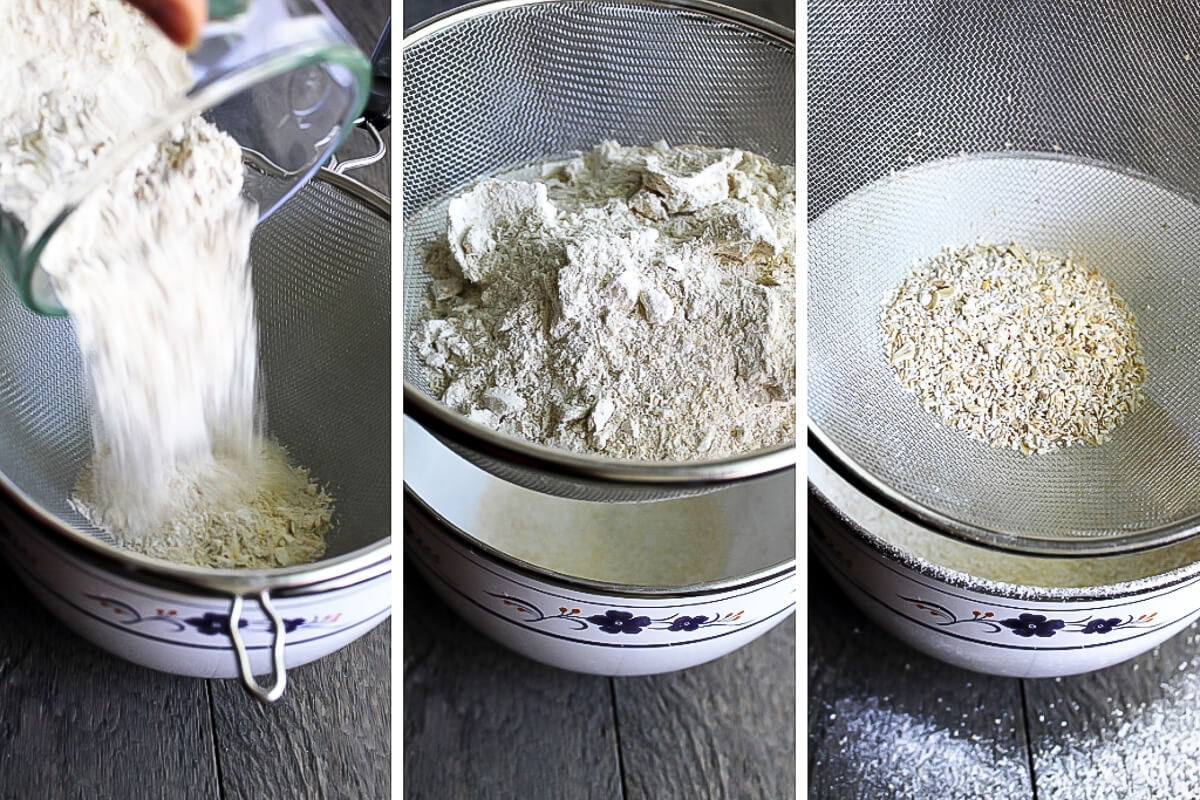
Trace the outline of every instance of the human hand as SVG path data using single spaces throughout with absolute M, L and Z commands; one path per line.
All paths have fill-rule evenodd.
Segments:
M 191 47 L 207 19 L 207 0 L 127 0 L 130 4 L 139 9 L 157 25 L 170 40 L 183 47 Z

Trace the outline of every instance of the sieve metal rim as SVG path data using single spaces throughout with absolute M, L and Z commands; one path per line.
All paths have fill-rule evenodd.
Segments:
M 889 542 L 851 518 L 813 484 L 808 483 L 809 513 L 817 527 L 824 527 L 840 533 L 849 533 L 888 559 L 932 581 L 948 584 L 954 588 L 983 593 L 1012 601 L 1069 604 L 1138 598 L 1143 599 L 1155 593 L 1173 591 L 1176 587 L 1200 577 L 1200 562 L 1179 567 L 1161 574 L 1118 583 L 1079 587 L 1049 587 L 1019 584 L 980 578 L 958 569 L 938 566 Z M 814 451 L 818 458 L 828 464 L 819 452 Z M 1112 557 L 1121 557 L 1125 553 L 1111 553 Z M 939 535 L 938 531 L 929 531 L 933 535 Z
M 45 534 L 83 560 L 161 588 L 217 597 L 248 596 L 269 592 L 271 597 L 303 596 L 351 586 L 390 571 L 392 553 L 390 533 L 369 545 L 333 558 L 289 567 L 262 569 L 219 569 L 172 563 L 110 545 L 75 529 L 36 503 L 5 474 L 0 471 L 0 499 L 9 506 L 4 512 L 22 513 L 36 529 L 35 534 Z M 352 196 L 386 219 L 391 217 L 390 199 L 351 177 L 321 167 L 311 180 L 320 180 Z
M 1131 533 L 1099 538 L 1038 537 L 996 530 L 970 524 L 940 512 L 907 496 L 881 481 L 847 454 L 809 417 L 807 421 L 808 447 L 837 474 L 869 499 L 910 522 L 970 545 L 978 545 L 1001 552 L 1022 555 L 1050 555 L 1062 557 L 1110 556 L 1130 554 L 1176 543 L 1193 536 L 1200 535 L 1200 515 L 1194 515 L 1170 524 L 1153 527 Z
M 796 440 L 723 459 L 683 462 L 640 462 L 566 451 L 534 443 L 503 434 L 472 421 L 435 400 L 405 380 L 404 385 L 404 411 L 427 430 L 442 439 L 502 461 L 563 478 L 649 490 L 719 488 L 735 482 L 769 475 L 797 466 Z M 628 5 L 689 11 L 741 25 L 774 41 L 786 50 L 795 52 L 795 31 L 765 18 L 708 0 L 602 0 L 615 5 Z M 463 22 L 510 9 L 535 5 L 586 5 L 589 0 L 481 0 L 436 16 L 409 29 L 402 40 L 401 51 Z
M 706 14 L 741 24 L 773 39 L 785 48 L 795 51 L 795 31 L 773 21 L 739 9 L 709 0 L 595 0 L 622 5 L 634 5 L 692 11 Z M 509 9 L 535 5 L 585 5 L 590 0 L 476 0 L 429 18 L 406 30 L 402 39 L 401 50 L 422 40 L 465 21 Z

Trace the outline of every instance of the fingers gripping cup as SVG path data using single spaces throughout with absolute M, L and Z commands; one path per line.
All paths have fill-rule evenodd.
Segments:
M 71 236 L 71 215 L 84 204 L 103 202 L 100 190 L 145 154 L 146 149 L 198 114 L 231 136 L 242 148 L 245 171 L 243 194 L 257 205 L 260 220 L 271 214 L 311 177 L 336 149 L 362 111 L 370 86 L 370 63 L 320 0 L 209 0 L 210 20 L 192 51 L 179 57 L 174 67 L 163 67 L 163 59 L 138 61 L 136 54 L 152 47 L 170 47 L 156 32 L 147 35 L 148 44 L 105 41 L 79 43 L 83 46 L 124 48 L 136 55 L 113 60 L 95 75 L 67 75 L 66 82 L 84 80 L 99 86 L 124 80 L 132 89 L 96 93 L 106 100 L 101 104 L 78 103 L 81 137 L 78 147 L 37 148 L 38 130 L 25 130 L 4 117 L 6 109 L 0 102 L 0 138 L 20 137 L 43 162 L 51 166 L 39 172 L 20 162 L 14 167 L 19 177 L 0 194 L 0 263 L 12 279 L 25 306 L 46 315 L 65 315 L 46 264 Z

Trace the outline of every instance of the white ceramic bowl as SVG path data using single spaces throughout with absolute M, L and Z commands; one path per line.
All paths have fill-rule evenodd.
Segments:
M 980 672 L 1015 677 L 1052 677 L 1088 672 L 1131 659 L 1166 640 L 1200 616 L 1200 541 L 1188 541 L 1155 551 L 1117 557 L 1031 559 L 957 542 L 900 518 L 851 487 L 810 451 L 808 462 L 810 490 L 810 538 L 815 554 L 848 597 L 879 625 L 914 648 L 952 664 Z
M 598 504 L 547 496 L 508 484 L 461 459 L 410 419 L 404 418 L 406 554 L 437 593 L 464 618 L 489 637 L 528 657 L 566 670 L 605 675 L 645 675 L 681 669 L 715 659 L 755 639 L 790 615 L 795 606 L 795 476 L 792 470 L 704 496 L 646 504 Z
M 43 520 L 36 509 L 21 509 L 17 502 L 0 505 L 0 554 L 42 603 L 80 636 L 123 659 L 164 672 L 204 678 L 242 678 L 252 693 L 267 701 L 279 698 L 286 683 L 286 670 L 315 660 L 357 639 L 387 618 L 391 608 L 390 539 L 341 558 L 287 570 L 247 571 L 241 574 L 184 567 L 133 557 L 82 536 L 64 536 L 55 521 Z M 239 603 L 238 633 L 248 670 L 239 666 L 239 646 L 229 634 L 235 603 Z M 280 634 L 257 599 L 264 591 L 282 624 Z M 252 676 L 274 673 L 269 686 L 259 686 Z M 282 669 L 276 671 L 273 651 L 281 647 Z

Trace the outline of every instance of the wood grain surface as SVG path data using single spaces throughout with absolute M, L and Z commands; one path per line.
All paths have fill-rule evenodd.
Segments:
M 290 671 L 288 691 L 279 703 L 264 708 L 246 694 L 237 681 L 208 681 L 174 676 L 139 667 L 105 653 L 72 633 L 41 607 L 0 560 L 0 800 L 126 800 L 194 798 L 350 798 L 368 800 L 390 797 L 390 620 L 330 657 Z M 361 45 L 369 52 L 388 15 L 388 0 L 328 0 Z M 390 194 L 388 161 L 354 174 L 357 179 Z M 369 146 L 356 137 L 345 150 L 356 156 Z
M 347 648 L 292 672 L 303 679 L 291 682 L 283 699 L 270 706 L 251 703 L 240 685 L 232 681 L 211 681 L 210 687 L 217 760 L 220 767 L 222 797 L 231 800 L 255 800 L 269 797 L 386 798 L 390 796 L 390 694 L 389 687 L 390 641 L 386 630 L 373 632 Z
M 564 672 L 518 656 L 475 631 L 439 600 L 411 567 L 406 566 L 404 586 L 404 709 L 403 732 L 404 796 L 413 800 L 440 800 L 444 797 L 617 800 L 621 798 L 768 798 L 780 800 L 795 796 L 795 628 L 791 618 L 741 650 L 710 664 L 663 676 L 612 679 Z
M 217 797 L 219 788 L 212 746 L 212 725 L 204 681 L 183 679 L 136 666 L 101 651 L 71 633 L 36 602 L 4 562 L 0 561 L 0 778 L 0 799 L 13 800 L 36 798 L 176 798 L 184 787 L 195 787 L 197 797 Z
M 985 676 L 952 667 L 917 652 L 878 628 L 850 603 L 810 555 L 808 673 L 809 797 L 824 800 L 883 798 L 927 798 L 931 800 L 1189 800 L 1200 798 L 1200 623 L 1137 659 L 1089 674 L 1055 679 L 1023 680 Z
M 621 797 L 614 715 L 609 682 L 604 678 L 566 673 L 517 656 L 476 632 L 439 600 L 406 562 L 404 586 L 404 785 L 406 798 L 440 800 L 450 793 L 473 798 L 516 798 L 565 797 L 604 800 Z
M 618 719 L 627 799 L 647 800 L 670 797 L 702 797 L 722 800 L 740 798 L 784 798 L 794 796 L 796 782 L 795 631 L 793 618 L 788 618 L 777 628 L 751 644 L 723 658 L 695 668 L 664 675 L 612 680 Z

